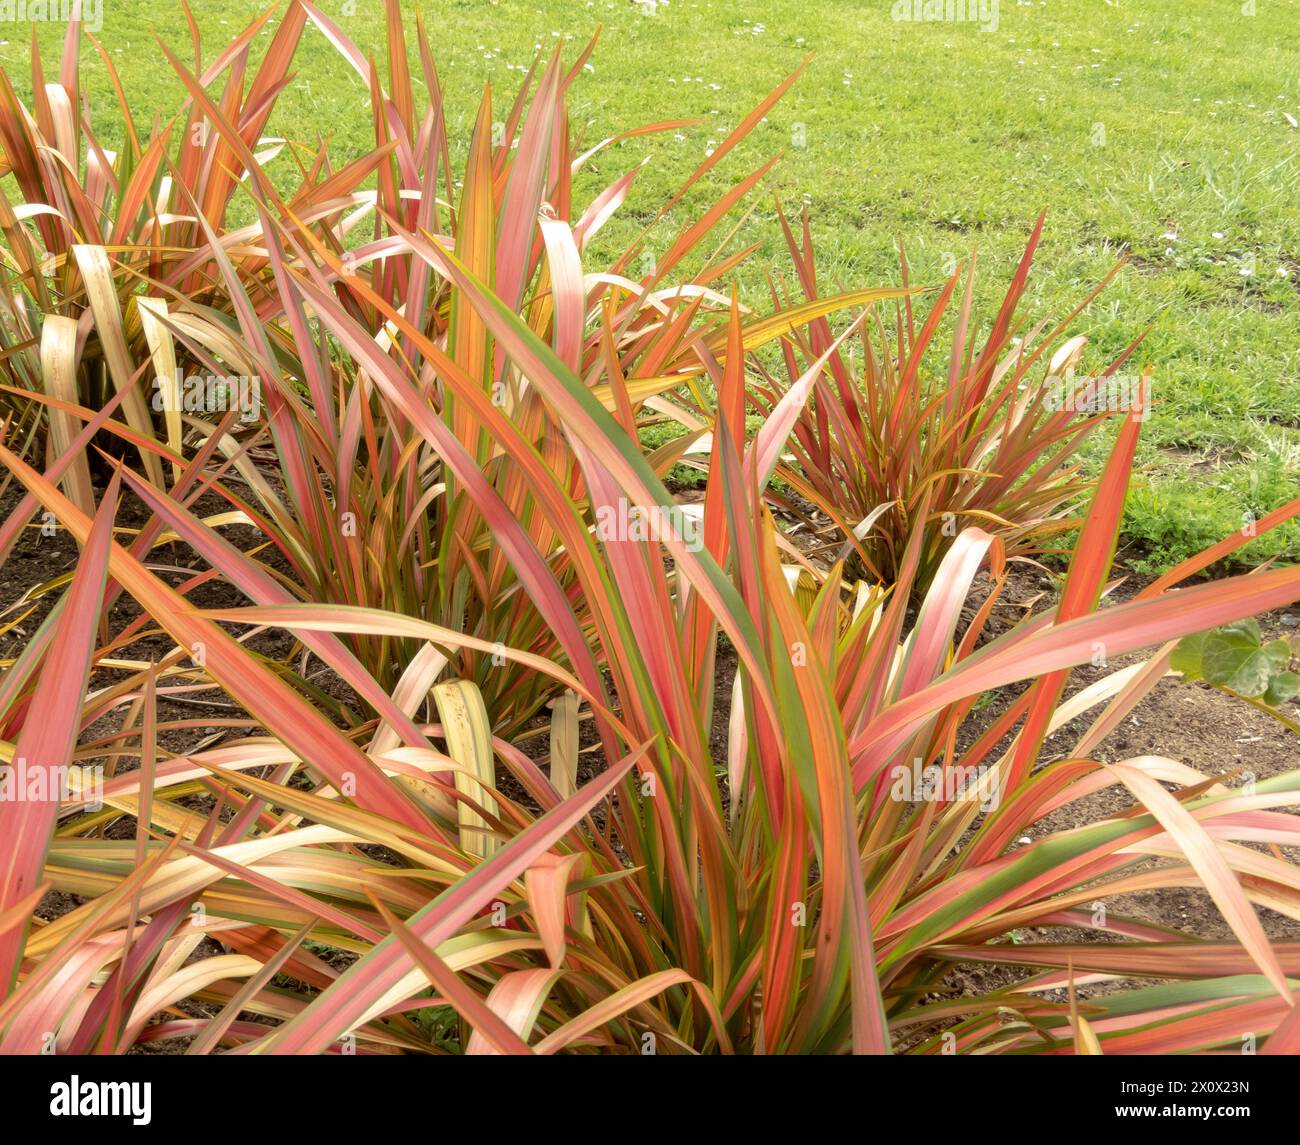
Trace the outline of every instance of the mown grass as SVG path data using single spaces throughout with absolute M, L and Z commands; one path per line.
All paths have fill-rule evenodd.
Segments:
M 1040 208 L 1051 209 L 1030 296 L 1034 315 L 1060 314 L 1106 272 L 1124 246 L 1134 255 L 1119 281 L 1079 320 L 1100 361 L 1146 328 L 1158 407 L 1148 422 L 1126 519 L 1127 557 L 1151 568 L 1166 565 L 1273 507 L 1300 487 L 1300 67 L 1299 4 L 1281 0 L 1145 0 L 1000 0 L 996 31 L 973 24 L 892 21 L 893 0 L 783 0 L 645 5 L 619 0 L 514 3 L 507 0 L 441 0 L 421 6 L 457 118 L 452 134 L 464 141 L 485 79 L 503 102 L 512 95 L 534 53 L 563 38 L 575 46 L 603 26 L 590 77 L 573 93 L 574 122 L 591 141 L 639 122 L 680 117 L 703 121 L 661 138 L 633 140 L 600 156 L 586 176 L 592 190 L 646 160 L 632 198 L 604 238 L 607 248 L 627 243 L 668 192 L 771 86 L 814 52 L 805 76 L 741 150 L 655 230 L 666 238 L 711 191 L 778 150 L 785 154 L 733 241 L 765 244 L 741 279 L 746 298 L 761 306 L 768 277 L 786 267 L 771 197 L 810 204 L 825 279 L 856 286 L 897 280 L 900 237 L 919 281 L 938 282 L 951 262 L 978 251 L 985 308 L 996 300 Z M 371 143 L 363 85 L 317 31 L 307 29 L 294 82 L 282 100 L 272 127 L 294 140 L 328 137 L 339 162 Z M 139 124 L 179 104 L 181 90 L 154 43 L 159 34 L 186 59 L 190 38 L 177 8 L 117 0 L 104 11 L 100 38 L 123 74 Z M 324 0 L 325 10 L 382 63 L 383 21 L 377 0 Z M 261 9 L 249 0 L 200 0 L 195 13 L 210 51 Z M 115 104 L 102 63 L 89 52 L 82 71 L 97 125 L 110 140 Z M 0 61 L 19 88 L 28 71 L 28 24 L 0 24 Z M 1269 537 L 1268 551 L 1300 558 L 1300 528 Z M 62 28 L 35 26 L 49 68 L 58 59 Z

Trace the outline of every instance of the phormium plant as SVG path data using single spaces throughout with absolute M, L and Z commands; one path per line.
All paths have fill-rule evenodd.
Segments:
M 1039 365 L 1052 338 L 1012 351 L 1009 340 L 1027 259 L 983 348 L 957 336 L 948 388 L 924 389 L 920 363 L 957 280 L 917 334 L 908 309 L 858 386 L 844 356 L 888 288 L 822 298 L 804 259 L 806 301 L 755 319 L 722 289 L 730 258 L 670 285 L 664 277 L 757 179 L 745 178 L 687 227 L 654 272 L 631 279 L 630 258 L 589 275 L 585 240 L 626 191 L 630 176 L 576 212 L 564 95 L 577 70 L 553 56 L 521 90 L 499 145 L 484 101 L 458 196 L 448 193 L 446 118 L 426 39 L 419 36 L 425 95 L 411 81 L 398 6 L 388 3 L 388 85 L 322 12 L 294 0 L 280 30 L 317 24 L 369 81 L 376 122 L 375 185 L 321 157 L 296 194 L 281 195 L 253 149 L 263 125 L 238 97 L 249 33 L 201 75 L 172 60 L 258 223 L 237 241 L 199 210 L 180 278 L 157 273 L 135 237 L 104 257 L 120 313 L 152 312 L 148 351 L 124 333 L 102 406 L 66 369 L 59 389 L 28 360 L 7 391 L 62 427 L 44 465 L 11 420 L 0 462 L 22 492 L 0 529 L 5 563 L 39 520 L 75 537 L 80 559 L 20 602 L 32 629 L 0 678 L 0 748 L 9 798 L 0 800 L 0 1052 L 112 1053 L 179 1038 L 188 1053 L 943 1053 L 1129 1053 L 1216 1050 L 1255 1030 L 1269 1053 L 1296 1050 L 1300 949 L 1265 936 L 1257 907 L 1297 917 L 1300 770 L 1241 788 L 1162 756 L 1103 761 L 1098 747 L 1169 671 L 1178 640 L 1300 600 L 1300 567 L 1188 583 L 1254 538 L 1236 533 L 1117 604 L 1103 605 L 1142 419 L 1130 410 L 1085 505 L 1060 600 L 999 634 L 988 622 L 1009 579 L 1010 520 L 1038 529 L 1067 491 L 1057 457 L 1087 426 L 1043 413 Z M 846 509 L 838 484 L 819 495 L 851 534 L 875 495 L 904 506 L 852 560 L 814 561 L 782 534 L 769 507 L 775 477 L 819 504 L 809 468 L 830 439 L 834 483 L 850 461 L 888 462 L 899 483 Z M 205 410 L 163 429 L 130 414 L 161 352 L 262 383 L 256 413 Z M 681 388 L 710 394 L 707 480 L 690 530 L 662 477 L 681 448 L 644 452 L 640 419 Z M 1098 897 L 1189 885 L 1206 890 L 1233 937 L 1206 941 L 1089 906 Z M 1052 827 L 1054 811 L 1109 787 L 1128 793 L 1125 810 L 1069 830 Z M 922 432 L 895 465 L 888 437 L 827 438 L 842 416 Z M 1070 692 L 1070 672 L 1103 659 L 1152 648 L 1149 657 Z M 951 989 L 951 968 L 980 961 L 1011 970 L 1002 985 Z M 114 328 L 75 288 L 57 301 L 80 332 Z M 753 386 L 754 351 L 775 340 L 791 377 Z M 1258 521 L 1259 536 L 1300 514 L 1300 498 Z M 1280 652 L 1227 641 L 1281 675 Z M 858 315 L 835 337 L 821 319 L 842 309 Z M 50 247 L 18 221 L 36 264 Z M 1052 740 L 1085 716 L 1067 752 Z M 374 234 L 354 242 L 357 210 Z M 743 135 L 785 84 L 736 130 Z M 767 416 L 747 433 L 750 403 Z

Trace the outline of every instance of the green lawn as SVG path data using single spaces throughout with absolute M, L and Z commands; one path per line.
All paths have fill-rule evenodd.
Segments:
M 1123 245 L 1135 256 L 1118 281 L 1079 321 L 1101 360 L 1147 327 L 1158 409 L 1148 422 L 1140 461 L 1144 480 L 1128 505 L 1129 554 L 1157 565 L 1196 549 L 1300 491 L 1300 5 L 1290 0 L 1236 0 L 1000 0 L 996 31 L 970 23 L 895 22 L 892 0 L 770 0 L 766 3 L 662 1 L 652 11 L 626 0 L 515 3 L 508 0 L 446 0 L 420 5 L 460 122 L 453 125 L 462 141 L 485 79 L 503 101 L 511 96 L 535 50 L 565 38 L 573 49 L 603 26 L 590 74 L 574 91 L 573 120 L 590 140 L 657 118 L 698 117 L 704 123 L 661 138 L 634 140 L 601 156 L 588 175 L 592 191 L 649 157 L 622 221 L 607 230 L 610 246 L 622 240 L 752 105 L 810 52 L 815 54 L 802 80 L 708 186 L 702 186 L 663 224 L 665 237 L 690 210 L 775 151 L 785 154 L 736 239 L 765 243 L 741 285 L 761 305 L 766 274 L 784 265 L 769 192 L 810 204 L 825 278 L 859 286 L 898 280 L 896 240 L 905 240 L 917 279 L 937 282 L 952 259 L 980 251 L 984 308 L 992 305 L 1040 208 L 1051 209 L 1031 296 L 1036 315 L 1061 314 L 1108 269 Z M 318 32 L 308 27 L 294 86 L 280 101 L 275 130 L 302 140 L 328 134 L 339 160 L 368 146 L 363 86 Z M 189 35 L 172 5 L 109 0 L 100 37 L 122 71 L 140 124 L 177 106 L 180 90 L 152 40 L 156 32 L 187 56 Z M 248 0 L 195 0 L 208 58 L 260 8 Z M 324 7 L 364 49 L 382 55 L 382 7 L 374 0 L 324 0 Z M 21 92 L 30 87 L 26 25 L 0 24 L 0 60 Z M 101 64 L 91 52 L 82 67 L 97 123 L 109 139 L 115 104 Z M 59 54 L 61 29 L 47 24 L 37 30 L 50 73 Z M 1289 556 L 1300 557 L 1300 529 L 1288 533 Z

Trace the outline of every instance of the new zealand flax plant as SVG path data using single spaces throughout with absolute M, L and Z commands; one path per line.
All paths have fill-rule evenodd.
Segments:
M 911 291 L 893 305 L 892 321 L 875 308 L 848 342 L 833 351 L 799 417 L 776 474 L 787 493 L 773 491 L 774 502 L 805 517 L 810 504 L 830 521 L 827 551 L 842 551 L 856 572 L 893 584 L 915 528 L 924 530 L 915 589 L 925 590 L 960 530 L 974 524 L 997 535 L 1013 558 L 1042 555 L 1079 523 L 1074 515 L 1090 485 L 1079 464 L 1079 448 L 1091 433 L 1118 413 L 1142 412 L 1143 372 L 1129 373 L 1139 340 L 1098 370 L 1078 372 L 1088 339 L 1069 335 L 1070 326 L 1115 275 L 1118 266 L 1060 322 L 1025 325 L 1019 311 L 1045 220 L 1040 215 L 995 316 L 983 323 L 973 308 L 976 259 L 956 268 L 930 303 Z M 817 314 L 781 343 L 777 361 L 755 355 L 749 401 L 765 417 L 834 340 L 831 318 Z M 800 236 L 779 211 L 795 274 L 794 288 L 773 287 L 773 299 L 787 306 L 796 293 L 809 303 L 821 297 L 811 225 L 806 207 Z M 910 283 L 905 253 L 901 262 L 901 282 Z
M 1010 573 L 997 532 L 965 521 L 921 589 L 935 488 L 920 493 L 892 583 L 807 559 L 781 532 L 766 502 L 805 407 L 880 292 L 844 303 L 857 316 L 806 364 L 753 435 L 746 432 L 749 352 L 800 324 L 800 314 L 755 320 L 738 305 L 664 299 L 657 323 L 644 312 L 655 283 L 592 290 L 573 213 L 530 200 L 518 220 L 530 258 L 508 277 L 425 199 L 376 190 L 380 248 L 348 245 L 301 218 L 193 71 L 173 61 L 192 98 L 242 166 L 275 301 L 265 308 L 214 232 L 203 257 L 228 340 L 213 346 L 167 312 L 159 327 L 202 359 L 260 374 L 267 402 L 254 426 L 195 418 L 178 445 L 124 419 L 125 386 L 98 408 L 42 395 L 74 432 L 43 466 L 9 430 L 0 463 L 23 493 L 0 527 L 0 563 L 47 520 L 76 540 L 77 566 L 27 596 L 30 632 L 0 678 L 0 756 L 29 797 L 0 800 L 0 1052 L 115 1053 L 173 1038 L 189 1053 L 1169 1053 L 1235 1048 L 1248 1029 L 1269 1054 L 1300 1049 L 1300 948 L 1265 936 L 1257 908 L 1300 915 L 1298 770 L 1243 788 L 1160 755 L 1114 760 L 1102 743 L 1167 673 L 1177 640 L 1300 600 L 1300 568 L 1190 582 L 1300 512 L 1297 498 L 1115 605 L 1105 600 L 1141 419 L 1127 415 L 1085 510 L 1057 604 L 997 634 L 988 624 Z M 699 530 L 596 528 L 632 514 L 672 523 L 681 509 L 637 433 L 642 406 L 680 389 L 714 396 Z M 1232 937 L 1207 940 L 1090 906 L 1096 899 L 1189 886 L 1206 890 Z M 540 189 L 564 134 L 526 142 L 556 118 L 566 73 L 557 58 L 541 68 L 514 155 L 478 156 Z M 360 58 L 400 169 L 402 125 L 437 118 L 390 70 L 387 90 Z M 1066 831 L 1046 822 L 1054 810 L 1107 788 L 1127 795 L 1123 809 Z M 119 442 L 106 484 L 79 505 L 67 475 L 104 438 Z M 1071 691 L 1071 669 L 1096 662 L 1149 648 L 1147 658 Z M 950 988 L 952 968 L 981 961 L 1011 970 L 996 985 Z M 514 218 L 509 195 L 484 242 Z M 401 43 L 397 5 L 389 5 L 390 43 Z

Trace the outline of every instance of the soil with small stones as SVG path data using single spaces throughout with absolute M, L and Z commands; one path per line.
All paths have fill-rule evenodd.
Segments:
M 1232 787 L 1263 780 L 1300 766 L 1300 739 L 1270 715 L 1201 683 L 1184 683 L 1178 676 L 1166 676 L 1088 756 L 1107 763 L 1145 756 L 1158 756 L 1179 762 Z M 1105 897 L 1087 905 L 1091 912 L 1101 905 L 1109 918 L 1124 917 L 1199 939 L 1231 939 L 1231 930 L 1206 891 L 1189 888 L 1163 889 Z M 1122 785 L 1115 785 L 1061 807 L 1016 840 L 1021 847 L 1037 838 L 1122 815 L 1137 803 Z M 1054 581 L 1039 571 L 1014 573 L 994 611 L 993 635 L 1056 601 Z M 983 993 L 1025 977 L 1025 973 L 1003 966 L 983 964 L 956 968 L 944 984 L 960 990 Z M 1113 672 L 1145 660 L 1151 650 L 1113 657 L 1098 665 L 1083 665 L 1072 672 L 1065 696 L 1071 696 Z M 1054 732 L 1045 742 L 1042 761 L 1065 758 L 1104 706 L 1098 706 Z M 960 743 L 968 743 L 995 721 L 1024 686 L 1018 685 L 995 692 L 986 707 L 973 713 L 961 730 Z M 1066 927 L 1032 928 L 1021 936 L 1024 941 L 1083 942 L 1119 941 L 1119 933 Z M 1294 635 L 1300 626 L 1300 605 L 1258 616 L 1265 638 Z M 1266 933 L 1278 940 L 1300 939 L 1300 922 L 1263 907 L 1256 910 Z M 1132 574 L 1110 590 L 1103 607 L 1133 598 L 1145 581 Z M 1080 986 L 1079 996 L 1084 999 L 1124 988 L 1125 982 Z M 1300 705 L 1287 704 L 1283 713 L 1293 720 L 1300 715 Z M 1300 861 L 1300 850 L 1286 848 L 1282 853 L 1290 862 Z M 1124 577 L 1124 569 L 1116 568 L 1112 577 Z M 1244 844 L 1267 853 L 1264 845 Z M 987 577 L 975 589 L 987 589 Z

